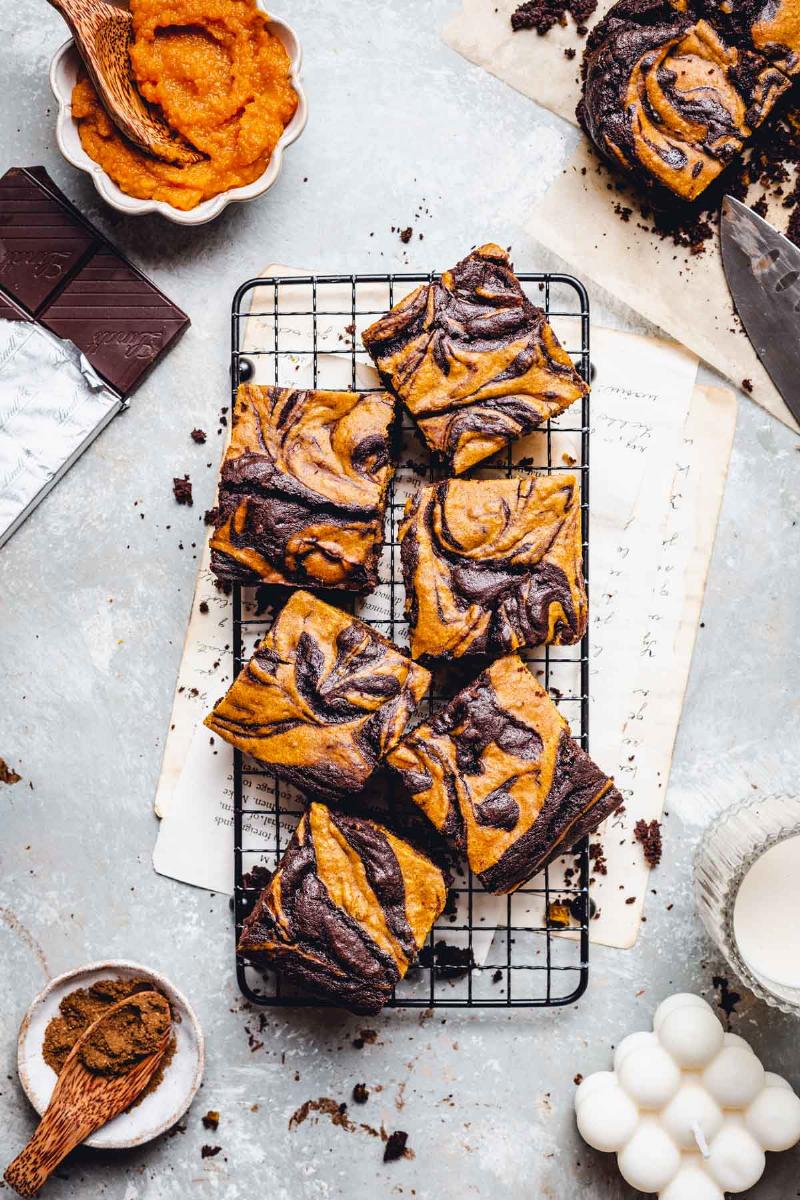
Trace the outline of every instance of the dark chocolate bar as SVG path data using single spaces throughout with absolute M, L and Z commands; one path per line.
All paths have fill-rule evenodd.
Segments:
M 120 396 L 127 397 L 190 323 L 188 317 L 122 255 L 74 207 L 41 168 L 11 168 L 0 180 L 0 319 L 33 319 L 57 336 L 70 339 L 83 352 L 93 367 Z

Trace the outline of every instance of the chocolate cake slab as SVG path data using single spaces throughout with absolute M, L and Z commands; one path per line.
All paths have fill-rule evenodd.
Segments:
M 662 0 L 619 0 L 590 33 L 583 63 L 583 96 L 578 108 L 578 119 L 600 152 L 646 185 L 665 188 L 691 202 L 739 155 L 754 131 L 766 120 L 791 83 L 780 69 L 739 39 L 732 39 L 721 25 L 705 20 L 697 4 Z
M 558 340 L 544 312 L 529 300 L 512 268 L 507 252 L 495 244 L 484 244 L 436 280 L 419 287 L 363 332 L 363 341 L 386 385 L 406 404 L 431 452 L 455 475 L 501 450 L 512 440 L 533 430 L 586 394 L 588 388 Z
M 388 490 L 393 471 L 390 455 L 390 432 L 395 413 L 395 402 L 384 392 L 300 390 L 242 384 L 234 405 L 231 443 L 222 466 L 215 530 L 211 538 L 212 570 L 221 579 L 247 584 L 263 582 L 318 588 L 340 588 L 362 592 L 377 586 Z
M 516 654 L 496 661 L 430 720 L 414 729 L 390 754 L 387 762 L 411 797 L 441 833 L 452 839 L 488 892 L 505 893 L 515 891 L 553 859 L 598 827 L 623 801 L 613 783 L 571 737 L 568 724 L 546 692 Z
M 428 690 L 430 674 L 365 623 L 301 590 L 292 595 L 245 667 L 204 723 L 215 733 L 309 795 L 340 801 L 361 791 L 378 763 L 399 740 L 415 707 Z
M 586 631 L 588 606 L 582 566 L 580 489 L 575 475 L 560 472 L 547 476 L 492 480 L 445 480 L 420 488 L 409 498 L 399 533 L 413 657 L 456 659 L 468 655 L 499 655 L 521 647 L 548 643 L 563 645 L 577 643 Z
M 3 317 L 16 319 L 19 309 L 56 336 L 72 341 L 106 382 L 124 399 L 133 392 L 150 370 L 189 326 L 189 318 L 85 219 L 41 167 L 23 168 L 12 167 L 0 179 L 0 309 Z
M 383 1007 L 417 955 L 446 902 L 447 888 L 442 871 L 422 852 L 374 821 L 335 812 L 325 805 L 313 802 L 302 817 L 277 869 L 245 922 L 239 943 L 240 952 L 271 965 L 296 984 L 357 1013 L 376 1013 Z

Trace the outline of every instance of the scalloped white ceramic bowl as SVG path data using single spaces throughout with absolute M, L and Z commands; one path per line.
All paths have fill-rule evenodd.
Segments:
M 72 117 L 72 92 L 77 79 L 80 58 L 72 38 L 57 50 L 51 62 L 50 73 L 51 88 L 59 107 L 56 132 L 58 146 L 63 156 L 74 166 L 90 175 L 99 194 L 112 207 L 129 216 L 157 213 L 175 223 L 188 226 L 202 225 L 218 217 L 230 203 L 252 200 L 264 194 L 276 180 L 281 171 L 284 150 L 301 135 L 307 120 L 307 101 L 300 81 L 301 49 L 297 35 L 289 25 L 270 13 L 269 29 L 285 46 L 291 62 L 290 78 L 298 97 L 298 107 L 277 144 L 264 173 L 250 184 L 227 190 L 187 211 L 180 210 L 165 202 L 131 197 L 124 193 L 103 169 L 83 150 L 76 121 Z M 258 7 L 267 12 L 265 4 L 257 0 Z

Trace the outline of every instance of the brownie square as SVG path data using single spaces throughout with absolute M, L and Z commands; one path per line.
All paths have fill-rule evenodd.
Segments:
M 452 659 L 468 655 L 500 655 L 521 647 L 547 643 L 566 645 L 579 641 L 587 626 L 588 606 L 583 574 L 580 493 L 575 475 L 556 472 L 549 476 L 493 480 L 445 480 L 420 488 L 408 500 L 399 532 L 412 656 Z
M 507 893 L 519 888 L 551 860 L 591 832 L 622 803 L 622 797 L 609 779 L 570 736 L 569 726 L 548 695 L 516 654 L 496 661 L 428 722 L 415 728 L 389 755 L 388 762 L 412 797 L 440 832 L 452 839 L 488 892 Z
M 507 252 L 489 243 L 476 250 L 437 280 L 419 287 L 363 333 L 364 344 L 376 364 L 382 379 L 406 404 L 432 453 L 454 474 L 458 474 L 560 413 L 589 390 L 560 344 L 543 311 L 530 302 L 513 271 Z
M 335 812 L 323 804 L 313 802 L 301 819 L 280 864 L 245 923 L 239 943 L 240 952 L 269 963 L 293 982 L 357 1013 L 377 1013 L 390 998 L 397 982 L 405 975 L 445 905 L 447 889 L 443 873 L 426 855 L 376 822 Z
M 336 800 L 360 792 L 380 759 L 400 740 L 412 711 L 428 690 L 430 674 L 365 623 L 323 602 L 305 591 L 293 594 L 246 666 L 204 722 L 211 730 L 273 771 L 277 776 L 315 796 Z
M 286 389 L 244 384 L 239 389 L 234 409 L 231 443 L 222 467 L 215 530 L 211 538 L 212 570 L 222 579 L 248 584 L 262 582 L 365 591 L 376 586 L 389 484 L 394 471 L 390 459 L 390 430 L 394 417 L 394 402 L 385 392 L 367 393 Z
M 694 0 L 620 0 L 591 32 L 583 64 L 583 98 L 578 108 L 578 119 L 604 157 L 633 173 L 645 185 L 658 185 L 689 201 L 696 199 L 741 152 L 748 139 L 772 111 L 778 99 L 790 87 L 790 80 L 775 66 L 746 46 L 736 44 L 722 27 L 703 19 Z

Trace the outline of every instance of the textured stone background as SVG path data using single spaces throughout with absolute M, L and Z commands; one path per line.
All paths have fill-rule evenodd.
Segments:
M 34 1127 L 14 1069 L 16 1028 L 33 994 L 50 975 L 98 957 L 129 956 L 167 972 L 195 1003 L 209 1040 L 206 1082 L 180 1134 L 127 1155 L 75 1155 L 46 1192 L 55 1200 L 186 1200 L 187 1196 L 274 1200 L 383 1195 L 617 1200 L 627 1195 L 612 1162 L 579 1143 L 572 1116 L 573 1075 L 607 1067 L 610 1044 L 648 1023 L 655 1004 L 673 989 L 697 989 L 712 997 L 716 963 L 694 915 L 690 891 L 691 852 L 710 802 L 793 785 L 798 773 L 798 439 L 743 398 L 732 464 L 670 786 L 665 861 L 654 877 L 643 935 L 632 953 L 593 952 L 590 992 L 573 1010 L 522 1014 L 384 1015 L 376 1044 L 357 1050 L 350 1043 L 365 1021 L 329 1013 L 286 1012 L 270 1018 L 253 1052 L 247 1036 L 257 1023 L 236 996 L 228 901 L 154 876 L 149 861 L 157 824 L 150 809 L 194 578 L 202 512 L 212 497 L 218 408 L 226 402 L 229 299 L 236 285 L 270 260 L 347 272 L 447 265 L 472 244 L 489 239 L 512 245 L 516 261 L 532 268 L 551 266 L 523 235 L 521 220 L 568 155 L 576 133 L 444 48 L 437 32 L 455 0 L 284 0 L 279 9 L 302 34 L 311 119 L 273 191 L 259 203 L 232 208 L 213 226 L 185 232 L 158 219 L 123 220 L 100 206 L 90 185 L 58 157 L 47 73 L 50 56 L 64 35 L 60 19 L 40 0 L 5 4 L 0 62 L 0 166 L 40 163 L 192 315 L 193 327 L 173 354 L 0 555 L 0 752 L 25 778 L 16 788 L 0 787 L 0 1160 L 9 1160 Z M 376 1140 L 310 1119 L 289 1133 L 288 1118 L 305 1100 L 325 1096 L 344 1101 L 361 1080 L 373 1090 L 362 1119 L 407 1131 L 416 1157 L 384 1167 Z M 797 1024 L 747 997 L 732 1021 L 772 1066 L 800 1088 Z M 757 1200 L 786 1200 L 799 1194 L 800 1150 L 770 1160 Z M 641 329 L 636 317 L 593 292 L 594 318 Z M 195 508 L 176 507 L 170 479 L 186 471 L 195 482 Z M 199 1116 L 210 1107 L 223 1112 L 217 1136 L 202 1130 Z M 425 236 L 403 247 L 390 227 L 411 225 Z M 209 447 L 195 447 L 188 436 L 195 424 L 212 431 Z M 200 1159 L 205 1141 L 224 1147 L 216 1158 Z

